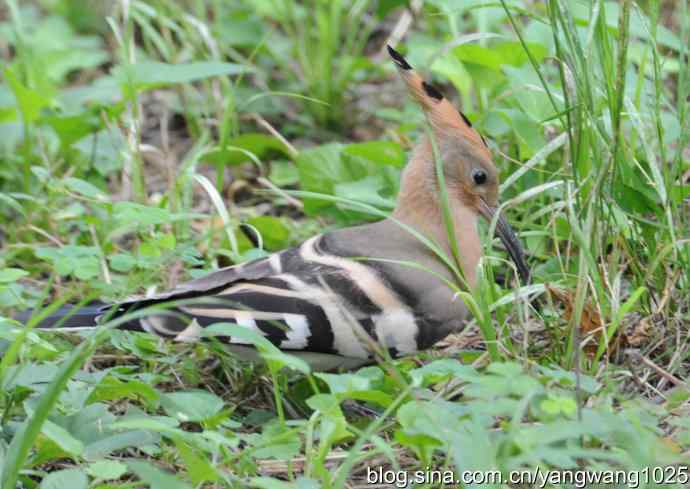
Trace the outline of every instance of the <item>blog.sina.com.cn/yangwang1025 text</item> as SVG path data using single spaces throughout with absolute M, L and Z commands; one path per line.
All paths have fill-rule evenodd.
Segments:
M 685 487 L 690 481 L 690 466 L 685 465 L 647 467 L 640 470 L 608 470 L 598 471 L 576 470 L 548 470 L 539 468 L 511 471 L 505 474 L 497 470 L 464 470 L 459 472 L 451 470 L 438 470 L 427 468 L 425 470 L 399 471 L 389 469 L 368 467 L 366 473 L 366 484 L 385 484 L 400 488 L 405 488 L 415 484 L 419 485 L 448 484 L 476 485 L 527 484 L 533 487 L 542 488 L 549 486 L 566 485 L 580 489 L 600 484 L 607 485 L 626 486 L 630 489 L 634 489 L 651 484 L 678 484 Z

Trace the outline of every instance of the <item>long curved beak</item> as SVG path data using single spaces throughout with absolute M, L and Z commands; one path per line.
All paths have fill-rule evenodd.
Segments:
M 530 281 L 530 271 L 524 259 L 524 253 L 523 248 L 512 228 L 500 213 L 497 219 L 496 231 L 501 241 L 507 250 L 516 267 L 522 281 L 527 285 Z M 498 211 L 496 208 L 489 206 L 481 197 L 479 210 L 483 217 L 490 223 Z

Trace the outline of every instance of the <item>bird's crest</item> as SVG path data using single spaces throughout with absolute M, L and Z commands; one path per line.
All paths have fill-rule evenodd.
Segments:
M 449 100 L 435 87 L 426 81 L 418 74 L 401 54 L 390 46 L 387 46 L 389 54 L 395 63 L 401 76 L 414 99 L 418 102 L 428 117 L 435 132 L 440 136 L 450 133 L 455 134 L 459 133 L 463 138 L 481 146 L 487 146 L 480 134 L 473 128 L 471 123 L 464 114 L 455 108 Z

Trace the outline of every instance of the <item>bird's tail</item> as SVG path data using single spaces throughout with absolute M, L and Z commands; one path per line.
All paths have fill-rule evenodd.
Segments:
M 98 326 L 98 318 L 104 315 L 108 307 L 104 304 L 92 304 L 82 307 L 70 305 L 64 306 L 39 321 L 36 327 L 42 329 L 46 329 L 63 328 L 70 329 L 94 327 Z M 36 311 L 28 310 L 17 315 L 15 319 L 24 324 L 26 324 L 37 314 Z

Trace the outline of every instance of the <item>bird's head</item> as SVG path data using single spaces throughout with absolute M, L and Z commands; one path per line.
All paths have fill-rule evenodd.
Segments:
M 388 51 L 409 91 L 422 108 L 429 121 L 439 157 L 442 162 L 445 183 L 451 202 L 491 221 L 498 211 L 499 205 L 498 199 L 499 177 L 489 149 L 484 139 L 472 126 L 471 122 L 447 100 L 439 90 L 427 82 L 414 70 L 400 53 L 388 45 Z M 521 244 L 514 232 L 503 216 L 499 215 L 497 219 L 496 232 L 513 260 L 522 279 L 526 284 L 529 280 L 529 269 L 525 263 Z M 415 148 L 413 159 L 422 171 L 414 177 L 424 181 L 420 183 L 437 189 L 438 183 L 435 171 L 433 146 L 427 137 Z

